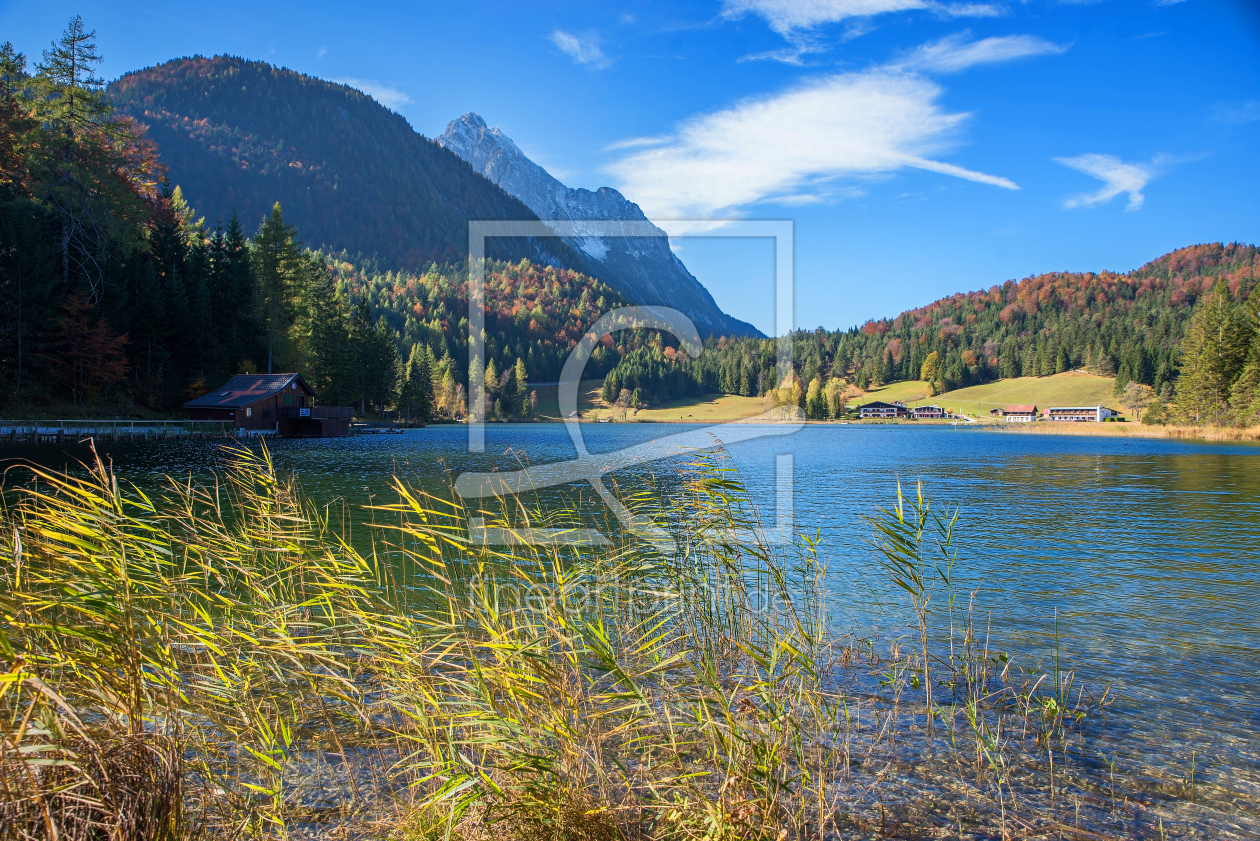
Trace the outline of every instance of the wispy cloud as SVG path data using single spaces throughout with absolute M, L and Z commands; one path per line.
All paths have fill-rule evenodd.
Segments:
M 1212 106 L 1212 122 L 1222 125 L 1233 126 L 1245 125 L 1260 121 L 1260 102 L 1252 100 L 1240 103 L 1217 103 Z
M 996 5 L 985 3 L 944 3 L 933 0 L 724 0 L 723 15 L 731 18 L 740 17 L 746 14 L 754 14 L 764 18 L 773 30 L 785 36 L 801 30 L 807 30 L 821 25 L 897 12 L 917 10 L 928 10 L 944 17 L 987 17 L 1001 14 L 1001 9 Z
M 317 51 L 317 57 L 323 58 L 322 57 L 327 54 L 328 50 L 326 46 L 321 45 Z
M 787 199 L 798 204 L 807 196 L 845 195 L 845 190 L 828 188 L 829 181 L 878 177 L 911 167 L 1011 189 L 1019 189 L 1011 180 L 933 159 L 946 148 L 968 114 L 945 112 L 937 102 L 943 90 L 931 80 L 895 70 L 878 69 L 813 78 L 780 94 L 745 100 L 727 109 L 685 121 L 668 143 L 631 154 L 609 167 L 624 192 L 642 205 L 650 217 L 666 219 L 737 213 L 758 202 Z
M 599 37 L 595 33 L 575 34 L 556 29 L 551 33 L 550 38 L 554 45 L 578 64 L 599 69 L 609 66 L 611 62 L 602 50 Z
M 979 40 L 968 40 L 970 32 L 965 31 L 920 46 L 897 61 L 896 65 L 904 68 L 945 73 L 957 72 L 979 65 L 1000 63 L 1033 56 L 1065 53 L 1069 46 L 1059 45 L 1031 35 L 1019 35 L 984 38 Z
M 1158 164 L 1162 162 L 1159 157 L 1150 164 L 1127 163 L 1113 155 L 1090 153 L 1070 158 L 1054 158 L 1056 162 L 1104 182 L 1104 186 L 1095 192 L 1081 194 L 1068 198 L 1065 202 L 1065 208 L 1091 207 L 1108 202 L 1122 193 L 1128 193 L 1127 212 L 1141 209 L 1145 199 L 1143 189 L 1157 174 Z
M 372 80 L 368 80 L 346 77 L 331 80 L 337 83 L 344 84 L 357 89 L 389 108 L 393 109 L 412 102 L 412 98 L 401 89 Z
M 671 136 L 653 136 L 651 137 L 643 137 L 631 138 L 613 143 L 605 147 L 603 151 L 613 151 L 636 148 L 659 146 L 670 142 Z

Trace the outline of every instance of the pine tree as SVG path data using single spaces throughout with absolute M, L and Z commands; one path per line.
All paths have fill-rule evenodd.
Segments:
M 528 378 L 526 367 L 523 360 L 518 356 L 516 360 L 513 375 L 513 384 L 515 388 L 515 399 L 513 411 L 521 417 L 528 417 L 530 413 Z
M 251 244 L 251 255 L 257 293 L 257 311 L 260 325 L 266 336 L 267 372 L 272 374 L 277 355 L 296 314 L 295 302 L 302 292 L 303 267 L 294 229 L 284 222 L 281 206 L 278 202 L 273 207 L 270 216 L 264 219 Z
M 322 402 L 341 406 L 351 397 L 350 380 L 350 329 L 346 298 L 339 290 L 326 262 L 313 258 L 309 262 L 310 279 L 308 279 L 309 333 L 306 345 L 306 370 L 308 381 Z
M 1243 367 L 1231 390 L 1230 403 L 1234 419 L 1239 425 L 1248 426 L 1260 421 L 1260 294 L 1254 287 L 1247 302 L 1242 309 L 1243 332 L 1250 335 L 1248 353 Z
M 1202 299 L 1191 321 L 1181 346 L 1182 368 L 1176 385 L 1178 414 L 1187 422 L 1217 424 L 1224 421 L 1229 411 L 1231 391 L 1245 364 L 1249 338 L 1243 308 L 1235 306 L 1223 279 Z
M 433 359 L 432 352 L 426 344 L 418 343 L 412 346 L 407 364 L 399 399 L 400 404 L 407 413 L 408 421 L 418 420 L 423 423 L 432 419 L 434 406 Z

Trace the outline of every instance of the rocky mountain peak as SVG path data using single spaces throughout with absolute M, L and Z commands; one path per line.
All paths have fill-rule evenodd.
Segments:
M 473 168 L 531 209 L 542 221 L 648 221 L 639 206 L 611 187 L 602 187 L 596 191 L 568 187 L 526 156 L 500 129 L 490 127 L 478 113 L 469 112 L 448 124 L 445 133 L 435 141 L 469 163 Z M 757 329 L 722 312 L 710 294 L 671 251 L 665 232 L 658 229 L 658 237 L 565 237 L 566 242 L 591 258 L 593 273 L 638 304 L 672 306 L 690 316 L 702 335 L 758 335 Z

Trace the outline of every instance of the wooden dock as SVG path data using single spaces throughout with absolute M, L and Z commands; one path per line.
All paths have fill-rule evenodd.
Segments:
M 197 439 L 240 437 L 234 421 L 196 421 L 182 420 L 158 421 L 124 420 L 0 420 L 0 442 L 15 443 L 68 443 L 90 438 L 105 441 L 132 440 Z

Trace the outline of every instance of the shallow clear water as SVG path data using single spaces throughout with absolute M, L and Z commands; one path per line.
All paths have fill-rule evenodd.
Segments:
M 796 526 L 821 532 L 823 556 L 829 567 L 829 607 L 839 626 L 884 636 L 899 634 L 908 616 L 905 608 L 881 582 L 862 517 L 892 503 L 898 478 L 907 488 L 920 478 L 937 502 L 960 507 L 960 570 L 969 585 L 981 587 L 978 603 L 991 615 L 994 639 L 1031 666 L 1048 660 L 1054 650 L 1056 611 L 1062 663 L 1095 689 L 1109 684 L 1120 699 L 1106 725 L 1132 765 L 1168 771 L 1187 764 L 1193 750 L 1200 775 L 1253 800 L 1260 798 L 1260 623 L 1260 446 L 1004 433 L 941 427 L 812 425 L 790 435 L 731 445 L 729 454 L 764 511 L 773 519 L 776 454 L 792 453 Z M 575 450 L 563 425 L 490 425 L 484 455 L 468 454 L 464 427 L 440 426 L 405 433 L 329 440 L 276 441 L 271 445 L 278 465 L 296 471 L 308 493 L 319 499 L 345 498 L 356 504 L 375 494 L 389 498 L 386 481 L 392 470 L 437 489 L 461 470 L 515 469 L 520 459 L 536 465 L 574 457 Z M 216 463 L 219 447 L 211 442 L 103 442 L 119 473 L 147 485 L 163 475 L 205 471 Z M 606 452 L 696 427 L 610 424 L 581 427 L 591 452 Z M 79 446 L 31 445 L 0 448 L 0 457 L 21 457 L 58 467 L 85 454 Z

